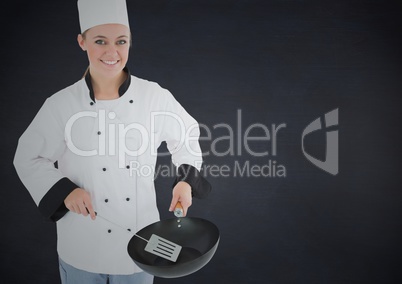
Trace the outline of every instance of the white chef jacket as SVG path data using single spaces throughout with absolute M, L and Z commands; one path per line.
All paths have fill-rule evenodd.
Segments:
M 158 84 L 135 77 L 128 73 L 128 78 L 120 89 L 121 95 L 117 100 L 96 102 L 88 76 L 48 98 L 30 125 L 20 138 L 14 161 L 19 176 L 43 214 L 57 222 L 58 254 L 64 261 L 77 268 L 94 273 L 117 274 L 131 274 L 141 271 L 130 258 L 127 252 L 127 244 L 134 233 L 146 226 L 159 220 L 154 185 L 154 173 L 157 156 L 157 149 L 162 141 L 166 141 L 168 148 L 172 155 L 172 162 L 176 165 L 185 164 L 200 170 L 202 160 L 200 147 L 198 142 L 199 128 L 197 123 L 174 98 L 166 89 L 161 88 Z M 95 212 L 120 226 L 117 226 L 99 217 L 94 220 L 66 210 L 63 202 L 66 196 L 77 187 L 81 187 L 90 193 Z

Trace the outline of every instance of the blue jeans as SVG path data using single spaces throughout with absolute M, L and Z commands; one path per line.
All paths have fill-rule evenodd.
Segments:
M 138 284 L 153 284 L 153 276 L 144 272 L 137 273 L 130 275 L 113 275 L 92 273 L 82 270 L 76 268 L 66 263 L 61 259 L 59 257 L 59 265 L 61 280 L 61 284 Z

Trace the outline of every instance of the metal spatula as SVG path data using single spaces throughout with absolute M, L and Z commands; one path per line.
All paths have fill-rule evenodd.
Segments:
M 161 237 L 157 235 L 153 234 L 151 236 L 149 240 L 147 240 L 136 234 L 135 235 L 135 236 L 147 242 L 147 244 L 145 247 L 145 251 L 149 252 L 153 254 L 174 262 L 176 262 L 177 258 L 180 253 L 182 246 L 179 245 Z
M 149 240 L 146 239 L 136 234 L 133 235 L 147 242 L 144 250 L 148 252 L 173 262 L 175 263 L 182 248 L 183 247 L 166 239 L 154 234 L 152 234 Z M 127 230 L 124 227 L 101 216 L 96 212 L 96 216 L 125 230 Z

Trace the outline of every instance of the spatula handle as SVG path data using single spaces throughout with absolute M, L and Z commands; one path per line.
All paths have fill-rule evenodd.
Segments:
M 180 201 L 178 201 L 175 207 L 174 211 L 174 215 L 177 217 L 183 217 L 184 213 L 184 211 Z

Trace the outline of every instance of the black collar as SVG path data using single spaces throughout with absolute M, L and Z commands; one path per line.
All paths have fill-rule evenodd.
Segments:
M 130 85 L 131 81 L 131 75 L 127 67 L 126 67 L 122 70 L 127 73 L 127 77 L 125 81 L 123 82 L 119 88 L 118 92 L 120 97 L 124 95 L 124 94 L 128 89 Z M 89 94 L 92 101 L 95 102 L 95 98 L 91 80 L 91 78 L 89 70 L 85 76 L 85 81 L 90 92 Z

